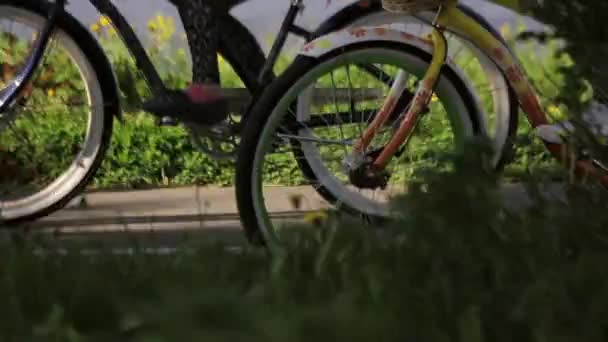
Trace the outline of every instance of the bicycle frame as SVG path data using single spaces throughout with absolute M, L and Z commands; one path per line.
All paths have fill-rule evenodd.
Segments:
M 108 17 L 115 27 L 117 32 L 129 50 L 135 60 L 136 65 L 143 75 L 152 90 L 157 94 L 161 94 L 167 90 L 161 78 L 140 41 L 137 37 L 131 26 L 118 9 L 110 0 L 88 0 L 100 13 Z M 310 39 L 312 33 L 296 25 L 295 22 L 297 15 L 302 9 L 302 4 L 303 0 L 292 0 L 279 32 L 273 44 L 269 55 L 259 76 L 258 81 L 257 88 L 261 88 L 272 80 L 272 70 L 286 42 L 289 33 L 293 34 L 306 39 Z
M 138 69 L 155 96 L 163 95 L 167 89 L 157 70 L 132 27 L 111 0 L 88 0 L 101 14 L 106 16 L 115 27 L 118 35 L 122 39 L 133 58 Z M 31 80 L 51 38 L 56 23 L 56 19 L 64 10 L 68 0 L 56 0 L 48 16 L 47 21 L 35 46 L 33 51 L 24 64 L 12 83 L 0 91 L 0 113 L 9 110 L 25 87 Z M 310 41 L 315 34 L 302 28 L 295 24 L 296 16 L 303 8 L 303 0 L 292 0 L 278 35 L 273 44 L 269 55 L 259 75 L 258 82 L 256 89 L 252 89 L 254 96 L 251 103 L 255 103 L 255 97 L 263 87 L 273 80 L 273 68 L 286 42 L 289 33 Z
M 534 89 L 509 48 L 487 30 L 469 17 L 457 7 L 458 0 L 454 0 L 439 9 L 434 25 L 432 40 L 434 47 L 434 54 L 431 64 L 418 89 L 412 105 L 404 114 L 403 122 L 391 140 L 380 155 L 372 162 L 376 169 L 383 170 L 390 160 L 410 137 L 420 117 L 420 111 L 429 103 L 446 57 L 447 47 L 443 31 L 447 28 L 461 32 L 493 61 L 506 76 L 508 82 L 517 95 L 520 105 L 530 123 L 534 128 L 548 123 L 548 115 L 544 112 Z M 373 122 L 368 127 L 354 148 L 354 153 L 360 155 L 365 151 L 390 112 L 387 108 L 391 108 L 399 97 L 404 88 L 403 84 L 395 82 L 384 105 Z M 547 144 L 548 150 L 561 162 L 575 162 L 575 169 L 580 174 L 598 176 L 604 184 L 608 186 L 608 174 L 597 168 L 591 160 L 572 160 L 568 146 L 561 144 Z

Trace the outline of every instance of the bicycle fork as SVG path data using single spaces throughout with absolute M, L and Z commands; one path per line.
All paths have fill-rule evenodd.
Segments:
M 17 74 L 14 80 L 3 89 L 0 89 L 0 119 L 3 113 L 11 109 L 22 94 L 33 77 L 43 57 L 54 30 L 57 17 L 64 11 L 66 0 L 57 0 L 50 11 L 45 24 L 30 55 L 19 72 Z
M 433 26 L 432 38 L 434 49 L 432 61 L 409 106 L 400 116 L 403 120 L 391 139 L 371 162 L 371 169 L 375 172 L 383 172 L 390 161 L 397 153 L 402 146 L 406 146 L 409 139 L 415 130 L 421 117 L 421 112 L 427 107 L 430 102 L 442 68 L 447 58 L 447 42 L 443 34 L 443 28 L 435 24 Z M 373 120 L 353 146 L 354 159 L 359 162 L 351 163 L 351 167 L 358 167 L 367 162 L 366 153 L 371 143 L 382 127 L 387 123 L 399 100 L 408 85 L 405 71 L 400 70 L 383 105 Z

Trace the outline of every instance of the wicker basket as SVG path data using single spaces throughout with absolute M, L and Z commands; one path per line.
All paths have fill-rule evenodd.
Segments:
M 412 14 L 426 10 L 434 9 L 448 2 L 448 0 L 382 0 L 382 4 L 385 9 L 390 12 Z

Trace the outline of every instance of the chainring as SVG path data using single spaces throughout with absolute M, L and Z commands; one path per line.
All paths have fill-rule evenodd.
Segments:
M 237 133 L 236 134 L 238 125 L 234 120 L 230 119 L 213 127 L 208 127 L 190 123 L 185 124 L 192 142 L 197 149 L 214 159 L 220 161 L 226 161 L 235 160 L 239 144 L 239 137 Z

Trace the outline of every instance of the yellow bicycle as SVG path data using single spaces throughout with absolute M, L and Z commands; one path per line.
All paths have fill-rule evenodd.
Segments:
M 462 148 L 466 137 L 487 134 L 488 111 L 495 110 L 494 119 L 505 115 L 499 112 L 521 107 L 533 127 L 549 124 L 548 119 L 533 88 L 513 54 L 503 41 L 458 7 L 458 0 L 383 0 L 386 9 L 414 14 L 431 13 L 429 37 L 415 35 L 396 24 L 377 27 L 361 27 L 334 33 L 315 40 L 306 45 L 296 61 L 266 92 L 254 110 L 245 132 L 237 166 L 237 197 L 243 223 L 249 235 L 273 246 L 278 245 L 286 222 L 294 223 L 284 216 L 278 217 L 273 207 L 281 193 L 274 186 L 278 170 L 288 170 L 291 164 L 306 164 L 302 175 L 294 175 L 294 184 L 311 184 L 310 188 L 292 188 L 308 199 L 308 209 L 316 209 L 326 204 L 370 219 L 385 218 L 391 216 L 390 197 L 407 190 L 407 180 L 412 177 L 411 167 L 422 165 L 439 168 L 448 167 L 440 161 L 441 152 Z M 492 86 L 506 88 L 511 96 L 506 107 L 487 104 L 449 55 L 446 34 L 454 31 L 483 53 L 499 71 L 499 81 Z M 573 161 L 578 173 L 597 177 L 604 185 L 608 185 L 608 171 L 600 163 L 583 159 Z M 546 143 L 548 150 L 561 162 L 569 162 L 571 154 L 567 145 Z M 493 138 L 499 140 L 499 147 L 503 147 L 505 135 L 497 132 Z M 335 119 L 328 121 L 326 113 L 335 113 Z M 374 66 L 373 70 L 361 68 L 363 63 Z M 504 151 L 498 147 L 495 163 Z M 319 122 L 319 113 L 324 113 L 323 122 Z

